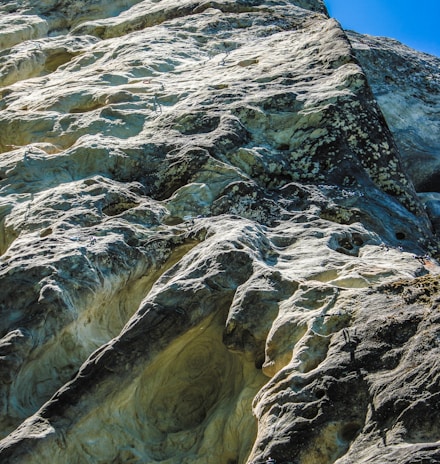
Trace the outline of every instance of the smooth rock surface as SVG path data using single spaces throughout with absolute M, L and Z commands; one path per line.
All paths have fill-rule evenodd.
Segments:
M 381 37 L 373 37 L 349 32 L 348 36 L 351 42 L 355 53 L 365 71 L 369 82 L 393 134 L 401 154 L 406 171 L 410 176 L 418 192 L 440 192 L 440 143 L 439 139 L 440 127 L 440 58 L 414 50 L 394 40 Z
M 1 37 L 0 72 L 0 431 L 0 463 L 60 463 L 264 464 L 271 455 L 278 463 L 319 464 L 440 462 L 439 410 L 439 255 L 436 219 L 440 201 L 434 188 L 418 196 L 411 180 L 427 174 L 421 157 L 417 163 L 402 162 L 397 146 L 344 31 L 328 17 L 321 0 L 114 1 L 21 1 L 0 4 L 0 12 L 10 20 Z

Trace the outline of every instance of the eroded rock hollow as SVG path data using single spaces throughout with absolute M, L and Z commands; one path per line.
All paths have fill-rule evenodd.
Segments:
M 440 463 L 439 341 L 440 337 L 438 241 L 440 222 L 438 118 L 440 87 L 439 60 L 386 40 L 345 33 L 328 15 L 322 0 L 93 0 L 11 0 L 0 4 L 0 432 L 0 463 L 22 464 L 57 463 L 264 464 L 272 457 L 278 464 Z M 403 63 L 414 71 L 408 84 Z

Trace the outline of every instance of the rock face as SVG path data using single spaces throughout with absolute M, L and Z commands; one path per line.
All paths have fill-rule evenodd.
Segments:
M 438 243 L 433 226 L 438 189 L 431 188 L 424 159 L 425 142 L 416 144 L 418 161 L 410 164 L 412 152 L 403 150 L 404 162 L 345 33 L 328 15 L 321 0 L 113 1 L 14 1 L 1 5 L 0 64 L 0 255 L 0 408 L 0 463 L 133 463 L 264 464 L 270 456 L 279 463 L 318 464 L 440 462 L 439 375 L 440 336 Z M 371 55 L 362 51 L 370 39 L 349 35 L 387 117 L 388 100 L 381 99 Z M 405 121 L 426 141 L 429 135 L 411 120 Z M 390 124 L 396 134 L 401 126 Z
M 348 35 L 355 53 L 363 68 L 381 109 L 394 136 L 403 160 L 404 169 L 410 177 L 429 215 L 437 234 L 440 229 L 440 144 L 438 135 L 440 131 L 440 58 L 415 51 L 393 40 L 362 35 L 350 31 Z
M 440 110 L 440 59 L 411 49 L 391 39 L 367 36 L 349 32 L 348 36 L 352 44 L 356 56 L 360 61 L 379 104 L 392 131 L 403 159 L 405 169 L 411 177 L 418 192 L 440 192 L 440 144 L 438 136 L 440 132 L 440 119 L 438 115 Z

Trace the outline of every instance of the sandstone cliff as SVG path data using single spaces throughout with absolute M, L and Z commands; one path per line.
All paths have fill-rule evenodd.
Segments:
M 271 457 L 278 463 L 319 464 L 440 462 L 439 342 L 440 338 L 438 239 L 440 208 L 438 183 L 439 61 L 389 41 L 345 33 L 328 15 L 321 0 L 91 0 L 12 0 L 1 4 L 0 61 L 0 400 L 0 463 L 132 463 L 263 464 Z M 404 79 L 412 65 L 411 82 Z

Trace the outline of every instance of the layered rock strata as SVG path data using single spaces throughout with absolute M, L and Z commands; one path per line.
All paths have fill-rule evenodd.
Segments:
M 411 182 L 419 174 L 406 172 L 393 138 L 345 33 L 328 15 L 321 0 L 114 1 L 81 2 L 72 0 L 35 2 L 17 0 L 0 6 L 3 25 L 0 41 L 0 190 L 1 431 L 0 458 L 1 463 L 136 463 L 263 464 L 271 457 L 279 463 L 323 464 L 440 462 L 438 407 L 439 287 L 438 245 L 433 224 Z

